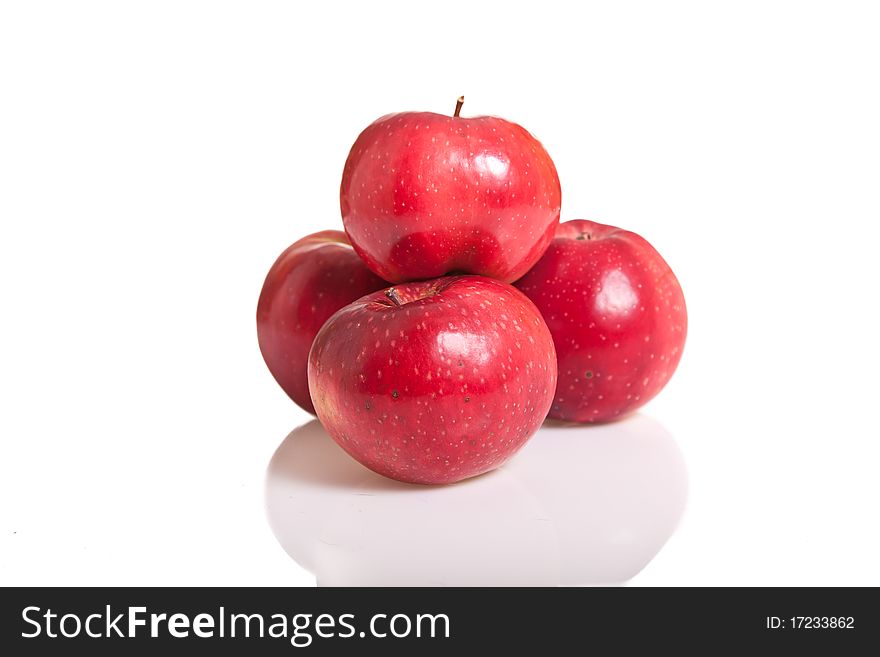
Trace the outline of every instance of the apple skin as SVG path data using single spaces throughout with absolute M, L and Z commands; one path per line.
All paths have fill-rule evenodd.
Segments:
M 514 287 L 495 280 L 476 276 L 453 276 L 430 281 L 403 284 L 359 299 L 332 316 L 317 335 L 309 357 L 309 384 L 317 415 L 332 438 L 357 461 L 383 476 L 410 483 L 445 484 L 475 476 L 501 466 L 537 431 L 550 407 L 556 383 L 556 358 L 551 334 L 535 306 Z
M 556 394 L 549 414 L 551 418 L 582 423 L 614 420 L 634 411 L 658 394 L 673 374 L 680 360 L 687 333 L 687 313 L 684 297 L 678 281 L 667 263 L 647 241 L 635 233 L 586 220 L 575 220 L 559 224 L 554 241 L 536 266 L 515 285 L 529 297 L 540 310 L 553 336 L 558 360 L 558 380 Z
M 336 230 L 327 230 L 304 237 L 286 249 L 278 258 L 267 275 L 259 299 L 257 311 L 257 330 L 260 349 L 270 371 L 281 387 L 295 403 L 310 413 L 315 413 L 309 394 L 307 370 L 309 351 L 315 336 L 329 317 L 339 309 L 366 294 L 387 287 L 387 283 L 371 272 L 353 250 L 343 232 Z
M 344 167 L 340 195 L 343 224 L 353 246 L 373 271 L 390 282 L 430 279 L 453 273 L 479 274 L 510 283 L 525 274 L 540 258 L 553 237 L 560 213 L 561 191 L 556 168 L 543 146 L 525 128 L 497 117 L 464 118 L 425 112 L 407 112 L 383 116 L 364 130 L 354 144 Z

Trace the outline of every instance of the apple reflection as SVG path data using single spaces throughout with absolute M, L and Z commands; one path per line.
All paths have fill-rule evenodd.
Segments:
M 319 585 L 388 586 L 531 586 L 615 584 L 625 582 L 644 568 L 673 534 L 687 502 L 687 475 L 683 458 L 673 438 L 658 422 L 641 414 L 613 424 L 588 427 L 549 422 L 504 468 L 451 486 L 418 486 L 391 481 L 366 469 L 341 451 L 315 419 L 293 431 L 280 445 L 268 466 L 266 499 L 270 524 L 281 545 L 293 559 L 316 575 Z

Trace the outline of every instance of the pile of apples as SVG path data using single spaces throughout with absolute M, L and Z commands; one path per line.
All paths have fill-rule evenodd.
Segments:
M 452 116 L 423 112 L 403 112 L 382 117 L 365 129 L 353 145 L 343 170 L 340 199 L 344 232 L 328 230 L 305 237 L 284 251 L 269 271 L 257 307 L 259 347 L 272 374 L 294 403 L 317 415 L 331 437 L 350 455 L 375 472 L 401 481 L 426 484 L 451 483 L 496 469 L 516 453 L 548 417 L 575 423 L 607 422 L 625 416 L 649 401 L 665 386 L 679 363 L 686 336 L 687 314 L 681 287 L 668 264 L 647 241 L 635 233 L 586 220 L 560 222 L 561 188 L 555 165 L 539 141 L 518 125 L 497 117 L 461 118 L 461 97 Z

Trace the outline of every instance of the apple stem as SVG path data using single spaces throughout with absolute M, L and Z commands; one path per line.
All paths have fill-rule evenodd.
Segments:
M 464 97 L 462 94 L 457 100 L 455 109 L 453 117 L 459 117 L 460 113 L 460 111 L 464 102 Z
M 392 287 L 385 291 L 385 296 L 395 304 L 395 306 L 399 307 L 403 305 L 401 300 L 396 289 Z

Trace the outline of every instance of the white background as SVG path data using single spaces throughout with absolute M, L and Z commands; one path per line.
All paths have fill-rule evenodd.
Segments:
M 647 237 L 673 266 L 685 288 L 691 329 L 680 370 L 665 391 L 644 409 L 673 435 L 689 467 L 690 499 L 679 531 L 632 584 L 880 585 L 878 379 L 878 245 L 880 213 L 880 20 L 870 2 L 444 2 L 440 3 L 168 2 L 4 2 L 0 18 L 0 584 L 313 584 L 315 579 L 282 551 L 264 518 L 263 486 L 268 459 L 289 431 L 308 419 L 279 390 L 260 359 L 253 318 L 264 274 L 282 248 L 306 233 L 339 226 L 338 184 L 347 150 L 361 129 L 381 114 L 410 109 L 451 112 L 458 94 L 467 95 L 463 115 L 496 114 L 521 123 L 542 141 L 555 160 L 563 185 L 563 219 L 590 218 L 632 229 Z

